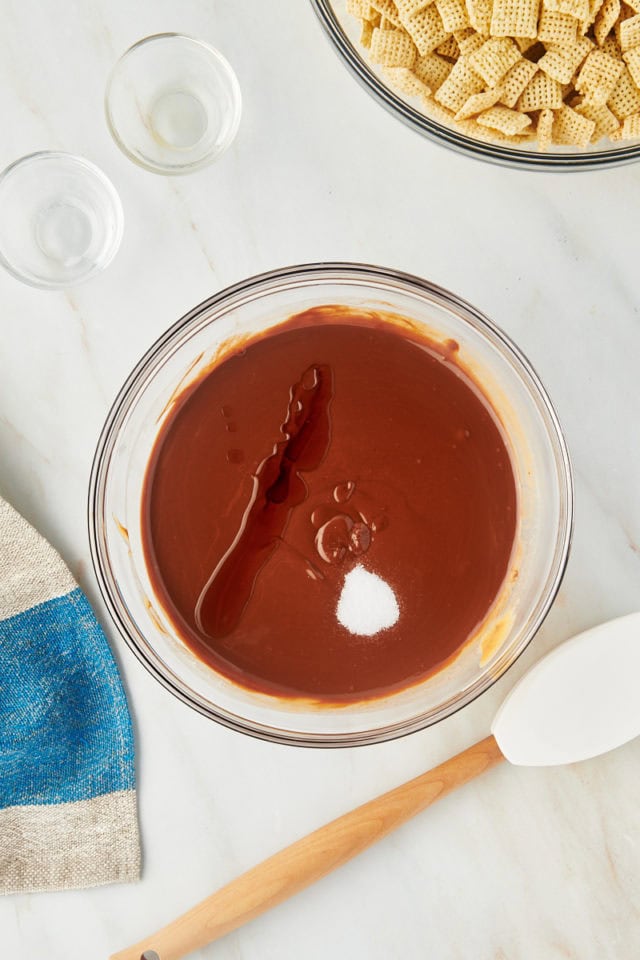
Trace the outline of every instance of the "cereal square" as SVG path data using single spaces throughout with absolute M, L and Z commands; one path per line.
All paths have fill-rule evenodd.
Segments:
M 540 4 L 540 0 L 494 0 L 490 29 L 491 36 L 502 37 L 527 37 L 532 38 L 536 37 Z
M 485 36 L 489 35 L 492 12 L 493 0 L 466 0 L 467 9 L 471 26 L 479 33 Z
M 434 53 L 430 53 L 418 57 L 414 65 L 413 70 L 417 77 L 433 90 L 437 90 L 445 81 L 452 69 L 452 65 L 448 62 Z
M 448 38 L 450 32 L 445 30 L 439 13 L 433 3 L 407 20 L 405 26 L 421 56 L 431 52 Z
M 626 52 L 631 49 L 640 45 L 640 15 L 637 15 L 619 22 L 619 40 L 622 51 Z
M 569 83 L 582 63 L 594 46 L 592 41 L 587 37 L 581 37 L 572 47 L 552 47 L 538 60 L 538 67 L 551 78 L 561 83 Z
M 607 102 L 609 108 L 620 121 L 633 114 L 640 112 L 640 92 L 634 83 L 628 70 L 625 65 L 622 71 L 615 87 Z
M 397 8 L 393 0 L 369 0 L 370 6 L 380 14 L 384 18 L 389 21 L 397 28 L 401 28 L 402 25 Z
M 511 39 L 506 37 L 497 38 L 491 37 L 477 51 L 470 55 L 469 62 L 478 75 L 482 77 L 488 87 L 495 87 L 511 68 L 521 59 L 519 51 Z
M 572 16 L 581 22 L 587 19 L 589 15 L 589 6 L 590 0 L 544 0 L 544 6 L 550 11 L 563 13 Z
M 370 48 L 374 28 L 371 22 L 367 20 L 361 20 L 361 27 L 360 42 L 362 46 L 368 49 Z
M 562 89 L 561 84 L 544 73 L 538 70 L 524 90 L 516 106 L 519 111 L 526 112 L 547 108 L 556 110 L 561 108 L 563 104 Z
M 449 75 L 437 92 L 435 98 L 440 104 L 448 108 L 455 114 L 461 109 L 471 95 L 481 92 L 485 85 L 483 80 L 471 67 L 466 58 L 461 57 L 454 65 Z
M 543 42 L 561 46 L 574 44 L 577 40 L 578 22 L 573 16 L 555 11 L 551 11 L 544 8 L 541 14 L 538 29 L 538 40 Z
M 477 123 L 481 125 L 498 131 L 506 135 L 511 136 L 519 134 L 527 127 L 531 125 L 531 118 L 525 114 L 508 108 L 503 106 L 494 106 L 482 113 L 477 118 Z
M 372 36 L 370 53 L 372 62 L 391 67 L 412 67 L 416 58 L 416 48 L 409 35 L 402 30 L 383 30 L 379 28 L 374 28 Z
M 500 95 L 500 88 L 486 91 L 472 95 L 455 115 L 455 120 L 462 120 L 467 119 L 484 111 L 496 104 Z
M 487 38 L 470 28 L 466 30 L 454 33 L 454 37 L 458 44 L 460 55 L 469 56 L 481 47 Z
M 537 71 L 537 65 L 522 57 L 508 72 L 500 82 L 499 86 L 501 92 L 500 103 L 510 108 L 514 108 L 522 93 Z
M 539 152 L 546 152 L 549 146 L 552 142 L 552 131 L 554 119 L 554 111 L 547 107 L 539 112 L 536 130 Z
M 435 4 L 441 17 L 444 28 L 451 34 L 455 31 L 464 29 L 470 25 L 469 17 L 464 0 L 435 0 Z
M 595 49 L 587 56 L 575 81 L 575 89 L 586 96 L 594 105 L 605 105 L 613 90 L 624 67 L 622 62 L 611 57 L 602 50 Z
M 593 120 L 596 126 L 591 139 L 594 144 L 604 137 L 609 136 L 619 128 L 620 124 L 618 120 L 606 105 L 602 105 L 596 106 L 586 100 L 574 107 L 575 111 L 581 115 Z
M 640 47 L 636 47 L 624 53 L 623 57 L 627 65 L 628 70 L 635 85 L 640 89 Z
M 565 105 L 555 113 L 552 131 L 553 142 L 557 144 L 585 147 L 589 144 L 596 125 L 594 121 L 582 116 L 568 106 Z
M 420 12 L 434 0 L 395 0 L 395 4 L 397 8 L 400 19 L 403 24 L 406 19 L 410 19 L 413 15 Z
M 594 24 L 594 36 L 598 45 L 602 47 L 603 43 L 615 24 L 620 14 L 621 7 L 620 0 L 605 0 L 596 17 Z
M 430 87 L 417 77 L 413 71 L 405 67 L 384 67 L 383 72 L 396 89 L 408 96 L 421 97 L 427 97 L 431 95 L 432 91 Z
M 454 37 L 450 36 L 441 44 L 437 47 L 435 52 L 439 55 L 450 59 L 455 60 L 459 57 L 460 53 L 459 47 Z
M 640 138 L 640 114 L 633 114 L 625 118 L 622 126 L 621 137 L 623 140 Z

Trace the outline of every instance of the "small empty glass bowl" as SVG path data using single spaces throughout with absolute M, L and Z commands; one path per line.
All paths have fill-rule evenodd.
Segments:
M 123 230 L 123 213 L 119 197 L 109 179 L 93 164 L 83 158 L 60 152 L 39 152 L 24 157 L 14 162 L 0 174 L 0 263 L 16 278 L 35 287 L 57 289 L 74 286 L 105 268 L 118 250 Z
M 220 157 L 231 144 L 237 132 L 241 115 L 241 94 L 236 75 L 227 61 L 216 49 L 201 41 L 168 32 L 142 39 L 129 48 L 115 65 L 107 85 L 105 106 L 108 125 L 118 146 L 132 160 L 149 171 L 167 175 L 185 174 L 200 169 Z

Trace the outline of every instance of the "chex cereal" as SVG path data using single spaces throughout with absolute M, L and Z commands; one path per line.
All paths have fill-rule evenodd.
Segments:
M 537 25 L 540 7 L 540 0 L 494 0 L 491 20 L 490 31 L 492 36 L 513 37 L 535 37 L 537 32 Z
M 462 108 L 470 96 L 483 90 L 485 83 L 471 67 L 465 58 L 460 58 L 455 64 L 447 78 L 435 94 L 435 99 L 443 106 L 455 113 Z
M 495 106 L 477 116 L 477 122 L 481 125 L 497 130 L 507 135 L 513 135 L 521 133 L 525 128 L 531 124 L 531 118 L 527 115 L 503 106 Z
M 500 82 L 500 103 L 513 109 L 525 88 L 529 83 L 537 71 L 538 68 L 536 64 L 522 57 L 507 73 Z
M 543 8 L 538 25 L 537 39 L 545 43 L 562 46 L 575 44 L 580 23 L 574 16 Z
M 539 70 L 524 89 L 516 107 L 523 112 L 530 112 L 546 108 L 559 109 L 563 106 L 562 87 L 560 83 Z
M 587 37 L 581 37 L 574 45 L 562 47 L 550 47 L 544 55 L 538 61 L 538 67 L 550 77 L 560 83 L 570 83 L 579 68 L 594 46 L 593 42 Z
M 485 42 L 479 49 L 469 56 L 469 61 L 472 67 L 480 76 L 490 88 L 494 87 L 521 58 L 520 53 L 513 41 L 507 37 L 498 38 L 492 37 Z
M 468 99 L 462 107 L 455 115 L 454 119 L 459 120 L 467 119 L 484 111 L 498 103 L 501 93 L 500 87 L 495 89 L 472 95 Z
M 640 0 L 347 0 L 348 12 L 361 21 L 361 43 L 390 86 L 419 103 L 420 109 L 438 122 L 468 136 L 488 142 L 517 145 L 534 139 L 542 151 L 558 146 L 580 149 L 604 140 L 640 140 Z
M 622 51 L 625 52 L 640 45 L 640 14 L 635 16 L 621 21 L 619 25 L 619 40 Z
M 383 30 L 379 28 L 374 28 L 371 41 L 371 58 L 373 62 L 390 67 L 410 67 L 414 64 L 417 53 L 414 43 L 408 35 L 400 30 Z
M 640 46 L 632 49 L 624 53 L 623 57 L 630 75 L 635 85 L 640 89 Z
M 451 33 L 455 31 L 464 29 L 470 25 L 469 17 L 464 0 L 435 0 L 435 5 L 440 15 L 444 28 Z
M 470 22 L 470 26 L 480 34 L 485 37 L 489 35 L 492 11 L 493 0 L 466 0 L 466 4 Z
M 554 143 L 564 145 L 572 145 L 584 147 L 588 145 L 595 128 L 595 122 L 581 115 L 565 104 L 561 109 L 555 113 L 552 129 L 552 139 Z

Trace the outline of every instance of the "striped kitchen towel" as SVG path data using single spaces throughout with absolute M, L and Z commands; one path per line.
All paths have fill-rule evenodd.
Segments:
M 29 892 L 75 888 L 136 880 L 141 872 L 136 802 L 132 728 L 122 684 L 108 644 L 85 597 L 57 553 L 22 517 L 0 498 L 0 893 Z

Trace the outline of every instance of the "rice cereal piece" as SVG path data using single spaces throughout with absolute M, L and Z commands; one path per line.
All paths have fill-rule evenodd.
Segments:
M 404 67 L 384 67 L 383 72 L 393 86 L 399 91 L 409 96 L 420 97 L 429 97 L 432 93 L 431 88 L 416 76 L 414 72 Z
M 450 36 L 446 41 L 437 47 L 435 52 L 439 55 L 456 61 L 460 55 L 459 47 L 454 37 Z
M 588 18 L 590 6 L 590 0 L 543 0 L 544 6 L 551 11 L 563 13 L 574 17 L 581 22 Z
M 392 23 L 398 29 L 402 28 L 402 23 L 396 6 L 393 0 L 369 0 L 370 6 L 384 18 Z
M 534 76 L 538 69 L 536 64 L 522 57 L 508 72 L 500 82 L 499 86 L 501 91 L 500 103 L 510 108 L 514 108 L 518 100 L 526 87 Z
M 616 60 L 601 50 L 595 49 L 588 54 L 574 82 L 575 89 L 586 97 L 595 105 L 605 105 L 613 90 L 624 67 L 623 61 Z
M 469 56 L 482 46 L 487 39 L 487 36 L 481 35 L 471 28 L 463 31 L 459 31 L 453 34 L 460 51 L 460 55 Z
M 537 39 L 543 42 L 558 45 L 572 45 L 577 41 L 578 21 L 573 17 L 567 14 L 548 10 L 544 8 L 540 16 Z
M 513 110 L 503 106 L 494 106 L 480 114 L 475 120 L 478 124 L 498 131 L 508 136 L 518 135 L 527 127 L 531 125 L 531 118 L 526 114 Z
M 587 17 L 582 20 L 580 27 L 582 34 L 586 34 L 587 32 L 594 22 L 598 13 L 603 5 L 604 0 L 589 0 L 589 12 Z
M 640 0 L 625 0 L 627 6 L 636 13 L 640 13 Z
M 640 89 L 640 47 L 636 47 L 624 53 L 623 56 L 632 79 L 635 85 Z
M 360 41 L 361 45 L 367 49 L 370 48 L 374 28 L 371 22 L 367 20 L 361 20 L 361 28 Z
M 596 17 L 594 24 L 594 36 L 597 44 L 601 47 L 618 19 L 621 9 L 620 0 L 605 0 Z
M 618 129 L 620 125 L 619 121 L 606 105 L 596 106 L 586 100 L 574 106 L 575 111 L 581 115 L 595 122 L 595 129 L 592 135 L 591 142 L 595 143 L 604 137 L 608 137 Z
M 461 57 L 454 65 L 449 75 L 435 95 L 435 100 L 449 109 L 455 114 L 461 109 L 471 95 L 481 92 L 485 85 L 483 80 L 471 67 L 467 59 Z
M 501 92 L 500 88 L 495 88 L 471 96 L 459 111 L 455 115 L 455 120 L 464 120 L 479 114 L 493 106 L 498 102 Z
M 494 0 L 490 29 L 491 37 L 520 37 L 535 38 L 537 34 L 537 29 L 540 6 L 540 0 Z
M 489 33 L 492 13 L 493 0 L 466 0 L 467 9 L 471 26 L 479 33 L 488 37 Z
M 559 109 L 563 106 L 562 87 L 559 83 L 538 70 L 526 87 L 516 105 L 517 111 L 528 112 L 546 108 Z
M 621 122 L 629 116 L 636 113 L 640 112 L 640 92 L 634 83 L 626 66 L 622 70 L 617 84 L 607 102 L 607 106 Z
M 593 42 L 587 37 L 580 37 L 576 43 L 570 47 L 550 47 L 547 51 L 538 61 L 538 67 L 551 78 L 561 83 L 569 83 L 582 63 L 594 46 Z
M 433 90 L 437 90 L 445 81 L 452 69 L 452 64 L 440 57 L 434 53 L 429 53 L 416 59 L 413 70 L 417 77 Z
M 357 18 L 369 21 L 372 15 L 372 8 L 369 0 L 347 0 L 347 13 Z
M 402 29 L 397 27 L 395 23 L 385 17 L 381 17 L 380 21 L 378 26 L 380 30 L 389 31 L 393 30 Z
M 640 138 L 640 113 L 636 114 L 630 115 L 624 119 L 620 134 L 620 139 L 624 140 Z
M 395 4 L 398 10 L 398 14 L 403 25 L 405 20 L 420 12 L 434 0 L 395 0 Z
M 415 61 L 417 53 L 415 46 L 409 35 L 402 30 L 385 30 L 378 28 L 374 28 L 371 43 L 370 54 L 372 62 L 391 67 L 412 67 Z
M 569 106 L 565 105 L 555 113 L 552 131 L 552 138 L 554 143 L 562 145 L 571 145 L 586 147 L 589 143 L 595 127 L 595 122 L 579 114 Z
M 512 67 L 521 59 L 519 51 L 511 39 L 506 37 L 497 38 L 491 37 L 476 51 L 468 58 L 473 69 L 484 80 L 488 87 L 494 88 Z
M 455 31 L 464 29 L 470 25 L 469 17 L 464 0 L 435 0 L 435 4 L 441 17 L 445 29 L 452 34 Z
M 549 146 L 552 142 L 552 130 L 554 119 L 554 111 L 547 107 L 539 112 L 536 128 L 536 136 L 538 144 L 538 148 L 540 152 L 546 152 Z
M 433 3 L 410 18 L 406 20 L 405 25 L 407 31 L 411 37 L 420 55 L 424 55 L 433 51 L 448 38 L 449 34 L 444 28 L 440 14 Z
M 635 16 L 624 20 L 619 23 L 619 40 L 622 51 L 626 52 L 631 49 L 640 45 L 640 15 Z

